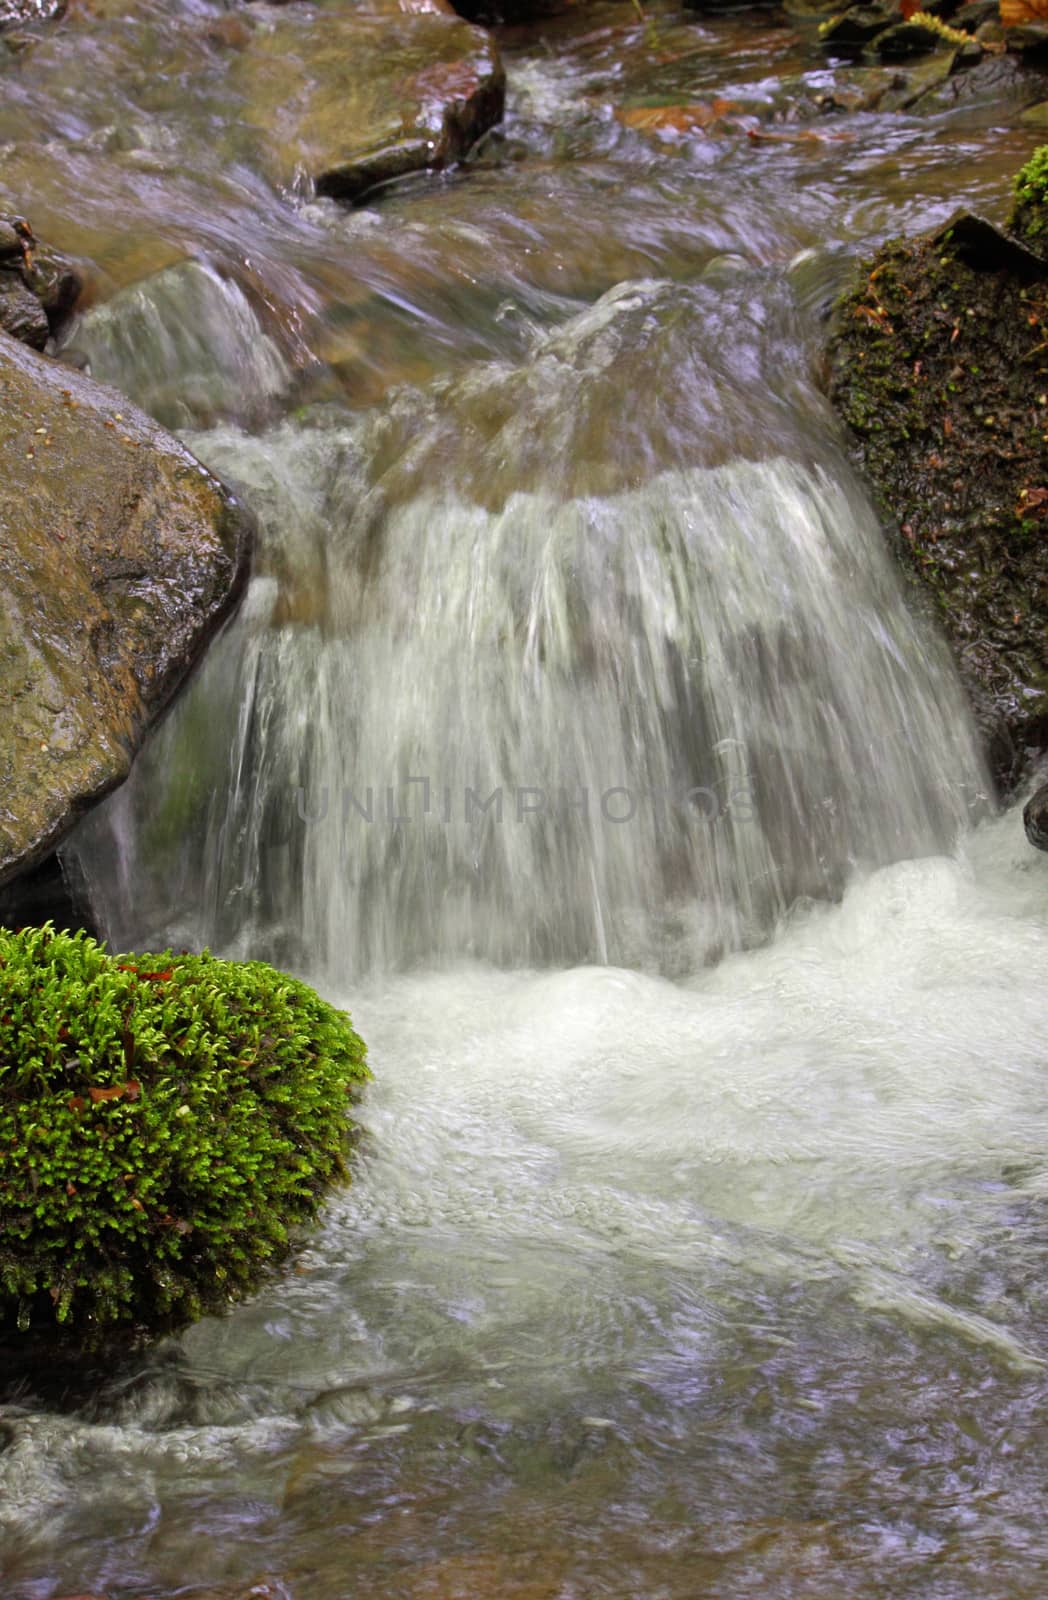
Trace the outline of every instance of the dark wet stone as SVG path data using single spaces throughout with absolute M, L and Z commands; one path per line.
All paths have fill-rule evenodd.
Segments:
M 520 24 L 542 19 L 570 9 L 571 0 L 455 0 L 454 9 L 463 17 L 472 22 L 488 26 L 502 24 Z M 694 9 L 707 9 L 702 0 L 685 0 L 685 4 Z
M 82 930 L 97 938 L 104 937 L 101 925 L 92 907 L 89 889 L 75 860 L 62 861 L 53 853 L 36 867 L 0 888 L 0 926 L 11 928 L 42 925 L 50 920 L 57 929 L 73 932 Z
M 22 241 L 14 225 L 6 219 L 0 217 L 0 262 L 5 262 L 16 257 L 20 262 L 22 255 Z
M 949 17 L 950 25 L 958 30 L 973 34 L 980 26 L 989 21 L 997 21 L 999 17 L 999 0 L 968 0 L 970 1 Z
M 986 219 L 970 212 L 958 212 L 935 237 L 932 243 L 943 246 L 951 245 L 962 260 L 977 270 L 984 271 L 1004 270 L 1015 273 L 1028 283 L 1048 278 L 1048 262 L 1017 239 L 999 229 Z
M 164 709 L 239 596 L 247 570 L 251 524 L 225 490 L 173 439 L 116 393 L 0 334 L 0 842 L 0 885 L 41 861 L 86 808 L 122 781 L 149 726 Z
M 62 15 L 66 8 L 68 0 L 0 0 L 0 32 L 8 28 L 35 21 L 45 21 Z
M 912 109 L 930 114 L 951 109 L 958 105 L 982 103 L 999 107 L 1002 114 L 1009 106 L 1017 112 L 1048 97 L 1048 72 L 1018 54 L 986 54 L 982 60 L 962 72 L 955 72 L 931 88 L 913 103 Z
M 904 59 L 936 50 L 943 44 L 943 37 L 935 28 L 915 20 L 899 22 L 878 35 L 875 44 L 876 54 L 882 59 L 888 61 Z
M 893 3 L 852 6 L 821 25 L 819 31 L 820 40 L 826 48 L 849 47 L 860 47 L 874 40 L 888 29 L 901 22 L 902 16 L 901 8 Z
M 73 308 L 81 291 L 81 278 L 73 265 L 62 256 L 36 240 L 29 225 L 21 218 L 0 215 L 0 329 L 36 349 L 43 350 L 51 334 L 57 332 Z
M 932 235 L 890 243 L 862 267 L 835 309 L 830 335 L 830 395 L 853 433 L 857 452 L 887 521 L 899 530 L 897 549 L 921 596 L 951 643 L 994 770 L 1004 789 L 1011 786 L 1048 745 L 1048 485 L 1044 478 L 1048 429 L 1048 271 L 1039 256 L 983 219 L 964 212 Z
M 46 311 L 40 302 L 24 284 L 20 273 L 0 271 L 0 328 L 11 337 L 38 350 L 44 350 L 50 335 L 50 325 Z
M 1030 843 L 1039 849 L 1048 851 L 1048 783 L 1037 790 L 1024 809 L 1023 816 L 1024 827 Z
M 971 38 L 963 45 L 957 48 L 955 59 L 956 67 L 961 68 L 972 66 L 981 61 L 985 53 L 983 46 L 978 40 Z
M 1022 54 L 1029 53 L 1034 54 L 1039 58 L 1043 55 L 1048 55 L 1048 23 L 1027 23 L 1009 27 L 1006 31 L 1006 39 L 1009 50 Z
M 30 264 L 24 264 L 22 271 L 23 280 L 47 313 L 53 332 L 57 330 L 76 304 L 82 287 L 80 274 L 72 264 L 57 252 L 37 242 L 30 252 Z

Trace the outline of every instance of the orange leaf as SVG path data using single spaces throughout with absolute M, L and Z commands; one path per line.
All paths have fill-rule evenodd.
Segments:
M 130 1080 L 122 1084 L 106 1088 L 89 1087 L 88 1094 L 94 1104 L 112 1101 L 125 1097 L 135 1101 L 141 1093 L 141 1084 L 136 1080 Z
M 1031 22 L 1048 21 L 1048 0 L 1000 0 L 1000 21 L 1007 27 Z
M 616 119 L 626 126 L 642 132 L 656 132 L 666 130 L 681 133 L 705 129 L 729 112 L 739 109 L 736 103 L 727 99 L 718 98 L 709 104 L 692 104 L 651 107 L 620 107 L 615 110 Z

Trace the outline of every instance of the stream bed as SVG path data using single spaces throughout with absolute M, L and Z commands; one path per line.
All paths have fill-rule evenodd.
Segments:
M 245 498 L 261 524 L 257 569 L 244 607 L 120 790 L 82 826 L 70 847 L 119 948 L 201 947 L 281 962 L 351 1009 L 373 1064 L 353 1178 L 291 1264 L 251 1301 L 113 1369 L 8 1381 L 0 1414 L 0 1566 L 3 1600 L 295 1600 L 877 1597 L 894 1600 L 1042 1600 L 1048 1575 L 1048 1027 L 1048 863 L 1025 843 L 1018 806 L 997 813 L 950 659 L 908 599 L 818 382 L 821 321 L 852 260 L 890 234 L 941 224 L 961 202 L 1003 217 L 1012 176 L 1038 141 L 1005 97 L 931 114 L 813 111 L 845 74 L 773 10 L 706 14 L 602 2 L 501 40 L 508 73 L 507 119 L 459 170 L 402 181 L 359 210 L 269 186 L 247 157 L 231 163 L 218 78 L 141 88 L 153 51 L 174 60 L 222 8 L 186 0 L 84 25 L 95 72 L 72 49 L 4 84 L 0 199 L 33 197 L 37 231 L 95 263 L 97 294 L 64 351 L 152 411 Z M 647 107 L 706 108 L 655 126 Z

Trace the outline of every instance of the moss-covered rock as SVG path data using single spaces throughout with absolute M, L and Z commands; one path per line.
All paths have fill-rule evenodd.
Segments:
M 835 309 L 830 332 L 830 394 L 849 428 L 885 517 L 897 527 L 900 554 L 934 608 L 955 652 L 999 779 L 1007 788 L 1048 741 L 1048 434 L 1048 271 L 1035 253 L 981 219 L 962 215 L 938 234 L 889 243 L 862 269 Z
M 314 1218 L 326 1190 L 345 1175 L 349 1096 L 368 1075 L 363 1045 L 346 1017 L 301 983 L 257 962 L 226 962 L 204 955 L 113 956 L 88 936 L 57 933 L 49 926 L 15 933 L 0 929 L 0 1330 L 66 1327 L 85 1339 L 111 1328 L 161 1330 L 182 1324 L 249 1292 L 289 1247 L 291 1229 Z

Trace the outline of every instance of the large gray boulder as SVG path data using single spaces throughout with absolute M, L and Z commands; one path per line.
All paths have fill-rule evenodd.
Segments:
M 118 394 L 0 334 L 0 695 L 0 885 L 41 860 L 87 807 L 126 778 L 135 751 L 237 600 L 247 571 L 251 523 L 234 499 L 182 446 Z

